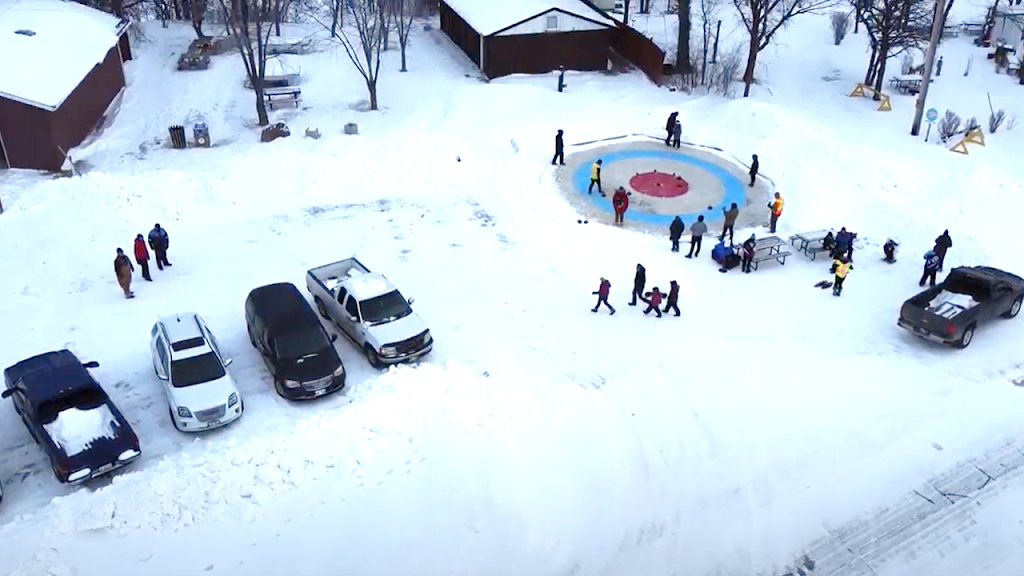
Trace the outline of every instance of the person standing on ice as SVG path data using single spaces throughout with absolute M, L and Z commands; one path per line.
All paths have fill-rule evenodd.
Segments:
M 756 249 L 756 240 L 755 235 L 752 234 L 750 238 L 743 243 L 742 248 L 742 269 L 744 273 L 750 273 L 752 263 Z
M 841 296 L 843 283 L 849 272 L 854 268 L 848 256 L 843 255 L 834 260 L 831 270 L 834 274 L 833 295 L 837 297 Z
M 678 121 L 675 122 L 672 133 L 672 147 L 678 149 L 681 145 L 681 123 Z
M 673 137 L 674 133 L 675 127 L 677 123 L 678 112 L 672 112 L 669 116 L 666 125 L 666 129 L 667 135 L 665 141 L 666 146 L 671 146 L 671 141 Z
M 837 259 L 845 255 L 847 258 L 852 260 L 853 246 L 853 242 L 856 235 L 850 232 L 844 227 L 835 235 L 835 245 L 833 255 Z
M 556 159 L 560 165 L 565 165 L 564 158 L 564 149 L 563 130 L 559 129 L 555 137 L 555 152 L 551 162 L 552 165 L 556 165 Z
M 757 154 L 752 154 L 752 162 L 751 166 L 749 170 L 749 174 L 750 178 L 749 187 L 753 187 L 755 184 L 756 177 L 759 170 L 759 162 Z
M 663 295 L 659 290 L 658 287 L 654 287 L 652 291 L 647 293 L 645 301 L 648 305 L 643 314 L 646 315 L 652 311 L 654 311 L 659 319 L 662 315 L 660 309 L 660 305 L 662 301 Z
M 941 259 L 934 250 L 929 250 L 924 256 L 925 263 L 922 276 L 919 282 L 919 286 L 923 287 L 928 279 L 931 287 L 936 286 L 936 275 L 939 269 Z
M 696 255 L 699 256 L 703 236 L 707 231 L 707 227 L 704 221 L 704 216 L 700 215 L 697 222 L 694 223 L 691 227 L 691 240 L 690 251 L 686 258 L 691 258 Z
M 592 293 L 599 296 L 596 306 L 591 311 L 597 313 L 602 303 L 610 310 L 610 315 L 615 315 L 615 310 L 608 301 L 608 296 L 609 298 L 611 284 L 606 278 L 602 277 L 600 280 L 599 290 Z
M 670 239 L 672 243 L 671 252 L 679 252 L 679 242 L 682 234 L 685 228 L 684 224 L 680 217 L 676 216 L 670 225 L 669 232 L 670 230 Z
M 629 204 L 629 199 L 625 189 L 623 187 L 619 187 L 613 195 L 612 200 L 615 216 L 615 223 L 618 225 L 622 225 L 624 221 L 624 216 Z
M 117 281 L 124 293 L 125 298 L 133 298 L 134 294 L 130 289 L 132 274 L 134 268 L 130 260 L 120 247 L 116 249 L 117 255 L 114 262 L 114 269 Z
M 170 267 L 171 265 L 167 259 L 167 251 L 169 247 L 169 238 L 167 233 L 158 222 L 148 235 L 149 246 L 154 250 L 155 258 L 158 268 L 162 270 L 165 266 Z
M 734 232 L 734 226 L 739 214 L 739 209 L 737 203 L 733 202 L 727 211 L 723 206 L 724 224 L 722 233 L 719 239 L 720 241 L 724 240 L 726 233 L 728 232 L 730 240 L 730 244 L 733 244 Z
M 783 211 L 784 203 L 784 199 L 782 198 L 780 193 L 776 192 L 772 201 L 768 205 L 771 214 L 770 223 L 770 233 L 774 234 L 776 231 L 777 222 Z
M 593 187 L 596 183 L 599 193 L 603 196 L 605 196 L 601 187 L 601 172 L 602 160 L 599 159 L 591 165 L 590 184 L 588 190 L 588 194 L 592 194 Z
M 934 250 L 939 259 L 938 272 L 943 271 L 944 265 L 944 260 L 947 252 L 953 245 L 948 229 L 943 232 L 943 234 L 936 238 Z
M 138 234 L 134 242 L 134 254 L 137 262 L 141 268 L 143 278 L 147 281 L 152 281 L 149 270 L 148 262 L 149 258 L 149 254 L 142 234 Z
M 634 280 L 634 286 L 632 294 L 632 300 L 629 306 L 636 306 L 638 297 L 643 301 L 643 292 L 646 282 L 646 278 L 645 269 L 642 265 L 638 263 L 636 269 L 636 274 Z
M 667 314 L 670 310 L 674 310 L 675 314 L 675 317 L 680 317 L 680 312 L 677 303 L 678 299 L 679 287 L 676 281 L 674 280 L 670 282 L 670 292 L 668 293 L 666 306 L 663 312 Z

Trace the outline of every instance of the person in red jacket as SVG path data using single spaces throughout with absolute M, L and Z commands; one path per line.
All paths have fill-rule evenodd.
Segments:
M 615 309 L 609 304 L 608 299 L 611 285 L 609 281 L 603 277 L 600 280 L 599 290 L 592 293 L 599 296 L 596 306 L 592 310 L 592 312 L 597 313 L 602 303 L 610 309 L 610 315 L 615 315 Z
M 629 203 L 629 199 L 625 189 L 623 187 L 619 187 L 615 192 L 612 199 L 613 206 L 615 213 L 615 223 L 619 225 L 623 223 L 625 213 L 628 208 Z
M 676 281 L 670 281 L 670 291 L 667 297 L 666 308 L 662 311 L 667 314 L 670 310 L 674 310 L 676 318 L 680 316 L 680 312 L 677 303 L 678 299 L 679 287 Z
M 147 281 L 152 281 L 150 274 L 148 265 L 149 255 L 144 238 L 142 234 L 138 234 L 134 242 L 134 251 L 135 259 L 141 268 L 143 278 Z
M 661 317 L 660 304 L 661 304 L 663 295 L 656 286 L 651 292 L 649 292 L 645 295 L 647 298 L 648 308 L 643 312 L 646 315 L 653 310 L 659 318 Z

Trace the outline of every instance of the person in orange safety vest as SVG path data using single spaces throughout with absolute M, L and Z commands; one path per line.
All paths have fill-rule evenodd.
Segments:
M 777 222 L 783 211 L 784 201 L 779 192 L 776 192 L 772 201 L 767 205 L 771 212 L 770 229 L 770 233 L 775 234 Z
M 844 255 L 834 261 L 831 269 L 835 276 L 833 286 L 833 295 L 837 297 L 841 295 L 842 288 L 844 281 L 848 274 L 854 267 L 847 256 Z

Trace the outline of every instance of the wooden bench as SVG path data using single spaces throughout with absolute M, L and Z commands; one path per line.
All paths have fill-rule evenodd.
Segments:
M 301 89 L 297 87 L 278 87 L 276 88 L 268 88 L 264 89 L 264 99 L 269 108 L 273 110 L 277 107 L 288 105 L 294 105 L 297 109 L 301 102 Z
M 971 36 L 980 36 L 984 29 L 984 23 L 966 23 L 966 22 L 961 25 L 961 27 L 964 33 Z
M 263 81 L 264 89 L 288 87 L 297 85 L 299 82 L 300 75 L 296 73 L 297 74 L 290 74 L 270 76 L 265 76 Z M 244 83 L 246 88 L 252 89 L 252 82 L 247 76 Z
M 946 39 L 949 38 L 955 38 L 959 36 L 961 30 L 961 26 L 951 25 L 946 25 L 943 29 L 942 34 L 942 38 Z

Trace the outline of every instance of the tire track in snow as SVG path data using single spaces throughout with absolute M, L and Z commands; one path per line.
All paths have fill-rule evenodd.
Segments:
M 977 458 L 965 461 L 921 486 L 916 487 L 892 505 L 878 509 L 835 529 L 826 529 L 828 535 L 810 545 L 806 555 L 814 569 L 804 570 L 798 567 L 772 572 L 772 576 L 882 576 L 891 569 L 897 571 L 931 550 L 943 549 L 947 551 L 958 546 L 970 546 L 972 542 L 967 533 L 986 499 L 997 495 L 1013 482 L 1024 480 L 1024 445 L 1018 437 Z

